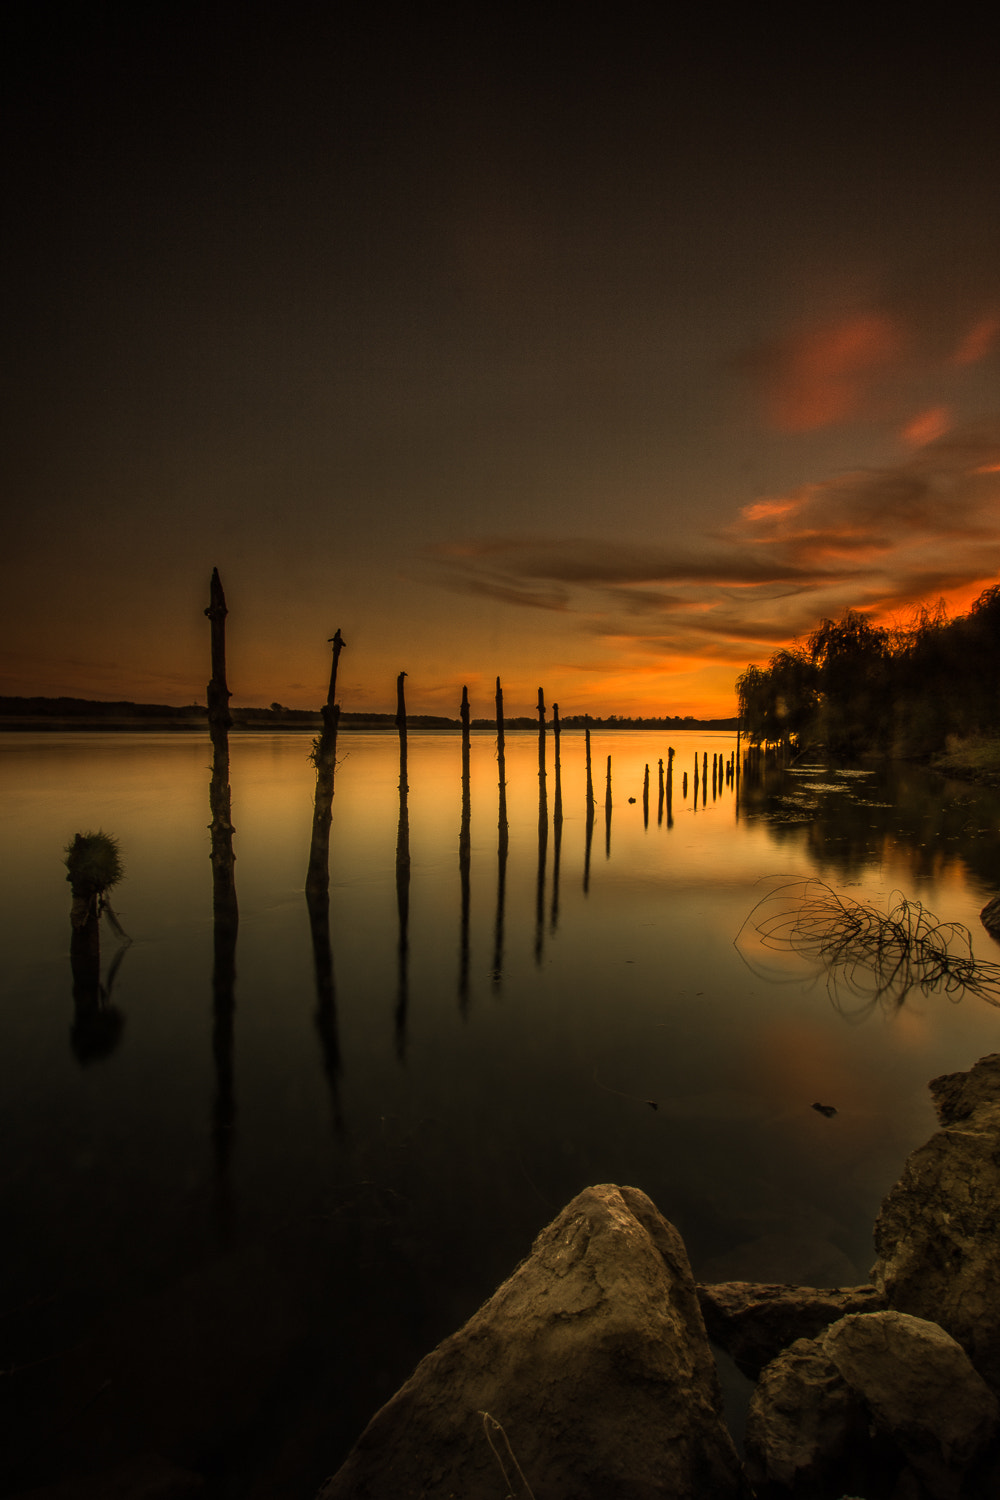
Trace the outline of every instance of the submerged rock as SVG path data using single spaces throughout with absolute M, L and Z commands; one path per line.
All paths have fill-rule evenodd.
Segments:
M 816 1337 L 827 1326 L 848 1314 L 877 1310 L 885 1305 L 877 1289 L 870 1285 L 845 1288 L 816 1288 L 782 1284 L 763 1284 L 744 1280 L 697 1285 L 699 1301 L 709 1337 L 732 1357 L 740 1371 L 751 1380 L 796 1339 Z
M 722 1416 L 720 1390 L 683 1241 L 646 1196 L 635 1188 L 601 1185 L 581 1192 L 538 1237 L 530 1255 L 467 1324 L 424 1359 L 412 1376 L 371 1422 L 340 1470 L 321 1490 L 322 1500 L 414 1500 L 421 1496 L 489 1500 L 504 1494 L 562 1500 L 724 1500 L 750 1494 Z
M 811 1500 L 835 1500 L 847 1490 L 870 1496 L 892 1493 L 938 1500 L 958 1500 L 967 1476 L 985 1452 L 996 1428 L 998 1403 L 957 1342 L 934 1323 L 892 1310 L 845 1316 L 814 1340 L 799 1340 L 765 1369 L 750 1404 L 746 1434 L 746 1469 L 760 1500 L 809 1495 Z
M 962 1344 L 976 1368 L 995 1392 L 1000 1393 L 1000 1053 L 981 1058 L 968 1073 L 952 1074 L 933 1080 L 930 1086 L 943 1128 L 907 1159 L 901 1178 L 884 1200 L 875 1228 L 876 1260 L 871 1277 L 890 1307 L 936 1322 Z

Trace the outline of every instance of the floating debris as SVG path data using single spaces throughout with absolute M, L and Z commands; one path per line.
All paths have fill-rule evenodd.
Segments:
M 943 991 L 955 1003 L 969 993 L 1000 1007 L 1000 964 L 974 958 L 970 931 L 960 923 L 942 923 L 918 901 L 912 901 L 895 891 L 887 911 L 839 894 L 823 881 L 809 880 L 782 885 L 765 896 L 748 915 L 735 939 L 736 947 L 750 925 L 767 949 L 794 952 L 825 967 L 828 986 L 836 1003 L 841 989 L 872 1004 L 879 1003 L 898 1008 L 915 988 L 925 995 Z
M 835 1106 L 821 1103 L 814 1103 L 811 1108 L 827 1118 L 835 1116 L 838 1112 Z

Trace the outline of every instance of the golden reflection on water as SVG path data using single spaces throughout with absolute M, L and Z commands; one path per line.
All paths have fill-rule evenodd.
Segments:
M 805 1194 L 809 1160 L 832 1175 L 823 1193 L 843 1251 L 863 1261 L 866 1220 L 911 1143 L 928 1127 L 925 1080 L 995 1049 L 999 1013 L 978 1002 L 914 995 L 895 1016 L 880 1009 L 853 1025 L 834 1005 L 822 978 L 787 956 L 769 955 L 767 969 L 748 964 L 732 941 L 756 902 L 775 882 L 819 875 L 861 900 L 882 900 L 898 885 L 946 919 L 974 923 L 984 887 L 966 825 L 987 828 L 996 811 L 914 781 L 905 817 L 887 812 L 870 777 L 803 791 L 809 772 L 777 802 L 711 772 L 735 747 L 734 735 L 592 732 L 595 819 L 588 829 L 584 735 L 563 731 L 560 748 L 561 823 L 556 825 L 552 734 L 546 741 L 546 817 L 540 824 L 537 735 L 507 733 L 505 778 L 510 850 L 500 858 L 496 740 L 486 731 L 472 735 L 468 824 L 463 828 L 461 738 L 410 730 L 408 742 L 408 879 L 398 879 L 399 759 L 394 733 L 340 733 L 326 909 L 307 910 L 303 896 L 315 784 L 308 735 L 232 735 L 231 783 L 240 925 L 226 1010 L 212 1034 L 212 907 L 208 828 L 209 743 L 201 737 L 141 735 L 8 736 L 0 745 L 11 801 L 7 835 L 19 858 L 0 873 L 5 908 L 14 920 L 6 1008 L 24 1109 L 72 1112 L 85 1105 L 69 1050 L 68 898 L 60 852 L 75 831 L 103 827 L 120 838 L 127 873 L 115 906 L 134 941 L 114 982 L 125 1031 L 88 1097 L 109 1110 L 108 1137 L 151 1131 L 186 1141 L 187 1156 L 211 1176 L 211 1158 L 196 1143 L 209 1116 L 234 1199 L 262 1213 L 278 1188 L 315 1201 L 324 1171 L 340 1173 L 360 1142 L 375 1150 L 386 1120 L 434 1117 L 450 1139 L 445 1176 L 477 1201 L 484 1156 L 504 1195 L 532 1220 L 539 1191 L 554 1210 L 588 1180 L 634 1180 L 685 1221 L 695 1255 L 747 1241 L 759 1192 Z M 659 816 L 659 765 L 675 747 L 670 803 Z M 436 1196 L 425 1174 L 439 1167 L 419 1151 L 414 1190 Z M 810 1113 L 815 1100 L 838 1106 L 831 1122 Z M 605 806 L 607 756 L 612 762 L 610 819 Z M 175 1169 L 167 1151 L 158 1168 L 168 1180 Z M 326 1162 L 334 1141 L 349 1157 Z M 526 1170 L 535 1187 L 520 1201 Z

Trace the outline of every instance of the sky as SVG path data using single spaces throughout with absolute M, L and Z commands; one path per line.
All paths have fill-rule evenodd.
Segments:
M 562 713 L 731 715 L 737 674 L 851 607 L 898 626 L 941 598 L 954 615 L 1000 577 L 1000 123 L 991 40 L 948 19 L 853 22 L 847 9 L 803 25 L 759 9 L 723 35 L 717 14 L 651 22 L 649 9 L 504 12 L 276 4 L 92 4 L 4 7 L 4 406 L 0 427 L 5 520 L 0 562 L 0 694 L 202 702 L 209 673 L 208 582 L 218 566 L 228 600 L 228 679 L 234 703 L 315 707 L 325 698 L 333 631 L 344 634 L 337 693 L 344 710 L 393 711 L 397 672 L 406 670 L 409 711 L 455 715 L 466 683 L 474 714 L 489 715 L 498 674 L 510 714 L 533 711 L 539 686 Z

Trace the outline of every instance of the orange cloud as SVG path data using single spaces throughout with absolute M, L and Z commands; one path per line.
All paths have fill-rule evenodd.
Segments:
M 964 366 L 977 363 L 989 355 L 993 350 L 1000 338 L 1000 318 L 993 313 L 980 319 L 965 335 L 952 355 L 952 364 L 959 366 Z
M 894 321 L 884 314 L 869 312 L 801 331 L 769 347 L 754 360 L 763 373 L 767 411 L 771 425 L 783 432 L 803 432 L 830 426 L 853 417 L 860 408 L 874 374 L 899 358 L 903 344 L 902 333 Z
M 902 430 L 901 436 L 906 441 L 916 446 L 922 446 L 941 437 L 950 430 L 952 423 L 951 414 L 946 406 L 937 406 L 920 413 L 911 419 Z
M 742 508 L 741 514 L 745 520 L 752 523 L 786 516 L 798 509 L 800 503 L 797 499 L 787 498 L 778 500 L 763 500 L 753 503 Z

